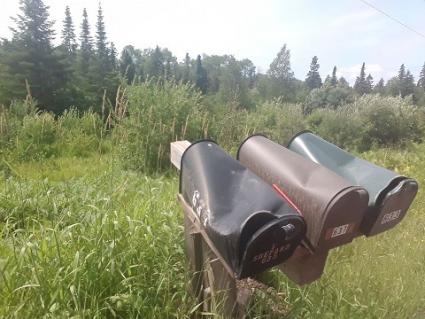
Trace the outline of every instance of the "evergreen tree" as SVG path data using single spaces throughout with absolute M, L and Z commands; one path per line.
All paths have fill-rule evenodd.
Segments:
M 93 43 L 92 38 L 90 34 L 90 26 L 89 24 L 87 11 L 84 7 L 83 14 L 83 18 L 81 26 L 80 43 L 80 72 L 83 74 L 87 74 L 90 63 L 92 57 L 93 49 Z
M 190 81 L 191 79 L 191 60 L 189 54 L 190 53 L 186 53 L 184 61 L 183 72 L 183 81 L 186 83 Z
M 423 66 L 424 67 L 422 67 L 418 81 L 417 86 L 425 90 L 425 62 Z
M 107 43 L 107 38 L 105 29 L 105 25 L 103 13 L 101 5 L 99 4 L 97 17 L 96 30 L 96 54 L 104 63 L 108 54 Z
M 136 72 L 136 67 L 130 52 L 129 51 L 128 47 L 125 47 L 122 52 L 121 54 L 120 63 L 120 70 L 121 76 L 125 77 L 127 79 L 128 83 L 131 83 L 134 79 Z
M 370 73 L 369 75 L 368 73 L 368 75 L 366 79 L 366 93 L 368 94 L 372 92 L 373 86 L 373 78 Z
M 117 69 L 117 51 L 114 43 L 112 42 L 110 43 L 109 54 L 109 59 L 110 69 L 114 71 Z
M 75 30 L 70 10 L 69 6 L 66 6 L 65 13 L 65 18 L 63 22 L 62 39 L 62 45 L 68 55 L 74 55 L 76 52 L 77 46 L 76 39 Z
M 340 77 L 338 81 L 338 86 L 340 87 L 349 88 L 350 86 L 348 82 L 344 77 Z
M 403 63 L 400 67 L 398 75 L 398 88 L 399 94 L 402 98 L 406 96 L 414 93 L 414 86 L 415 88 L 413 75 L 411 74 L 409 70 L 406 70 L 405 66 Z
M 373 90 L 374 94 L 375 93 L 382 95 L 385 93 L 385 83 L 383 78 L 382 77 L 374 87 Z
M 49 18 L 48 6 L 45 5 L 42 0 L 20 0 L 20 7 L 21 13 L 13 20 L 16 24 L 16 28 L 11 28 L 13 35 L 11 41 L 4 45 L 4 53 L 2 57 L 2 72 L 0 72 L 0 87 L 2 87 L 2 94 L 1 99 L 6 102 L 12 99 L 25 97 L 26 91 L 25 81 L 30 85 L 32 95 L 39 103 L 39 107 L 48 110 L 60 113 L 65 106 L 60 101 L 62 97 L 61 89 L 66 85 L 68 75 L 65 71 L 64 67 L 55 53 L 52 43 L 54 38 L 53 23 Z
M 148 75 L 152 77 L 161 78 L 163 77 L 164 73 L 164 57 L 162 52 L 158 45 L 153 52 L 150 57 L 150 66 Z
M 332 87 L 336 87 L 338 83 L 337 72 L 337 68 L 335 65 L 332 72 L 332 76 L 330 80 L 330 84 Z
M 406 74 L 404 79 L 401 83 L 401 96 L 404 97 L 409 95 L 414 94 L 415 88 L 414 78 L 410 71 L 408 70 L 407 69 Z
M 361 68 L 360 74 L 356 79 L 354 86 L 354 90 L 361 95 L 366 94 L 369 92 L 369 87 L 366 78 L 365 65 L 364 61 Z
M 317 88 L 320 88 L 322 85 L 322 80 L 319 73 L 319 69 L 320 65 L 318 63 L 318 59 L 315 55 L 312 59 L 310 66 L 310 69 L 307 75 L 305 82 L 307 86 L 310 90 Z
M 199 55 L 197 56 L 196 65 L 196 85 L 204 95 L 207 91 L 207 86 L 208 84 L 207 73 L 203 66 L 202 65 L 201 56 Z

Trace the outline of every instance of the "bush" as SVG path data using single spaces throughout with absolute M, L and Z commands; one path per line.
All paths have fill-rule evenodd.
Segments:
M 375 146 L 402 146 L 411 141 L 416 142 L 420 142 L 424 133 L 424 124 L 425 115 L 423 110 L 414 106 L 404 99 L 397 97 L 381 97 L 377 95 L 364 95 L 358 99 L 353 103 L 343 106 L 335 110 L 323 109 L 314 111 L 307 119 L 309 128 L 321 136 L 343 148 L 354 149 L 362 152 L 370 149 Z
M 272 139 L 285 145 L 293 135 L 306 128 L 306 122 L 302 112 L 302 107 L 298 104 L 294 104 L 284 103 L 279 100 L 275 100 L 270 102 L 266 102 L 257 108 L 256 111 L 251 113 L 249 117 L 249 127 L 256 133 L 263 133 Z
M 23 118 L 22 126 L 18 132 L 16 144 L 16 153 L 19 160 L 23 161 L 38 160 L 50 157 L 57 153 L 56 145 L 55 144 L 57 137 L 57 128 L 54 117 L 48 113 L 40 113 L 42 114 L 28 115 Z
M 81 117 L 75 109 L 72 109 L 65 112 L 62 116 L 58 118 L 58 123 L 61 135 L 59 140 L 61 151 L 64 154 L 82 157 L 87 157 L 94 151 L 98 151 L 102 153 L 106 151 L 104 142 L 103 141 L 103 137 L 105 133 L 104 129 L 104 125 L 100 116 L 96 113 L 90 111 L 82 113 Z
M 120 158 L 125 167 L 150 173 L 162 171 L 170 167 L 169 152 L 170 142 L 187 139 L 193 141 L 201 138 L 207 135 L 207 118 L 205 110 L 201 102 L 201 94 L 194 89 L 192 85 L 173 82 L 161 83 L 151 80 L 128 88 L 128 116 L 121 120 L 114 131 L 114 141 L 117 146 Z

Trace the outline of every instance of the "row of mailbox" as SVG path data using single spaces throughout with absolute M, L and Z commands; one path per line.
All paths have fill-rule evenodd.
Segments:
M 414 180 L 355 157 L 310 132 L 302 132 L 293 137 L 287 148 L 261 135 L 254 135 L 245 140 L 238 150 L 237 159 L 233 158 L 212 141 L 205 140 L 194 143 L 183 154 L 181 162 L 180 193 L 198 216 L 207 234 L 225 261 L 233 270 L 237 278 L 245 278 L 277 265 L 293 280 L 300 284 L 311 282 L 322 275 L 329 249 L 349 243 L 359 235 L 373 236 L 392 228 L 403 219 L 417 192 L 418 184 Z

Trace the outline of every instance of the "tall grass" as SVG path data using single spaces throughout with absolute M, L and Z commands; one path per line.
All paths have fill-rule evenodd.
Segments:
M 139 173 L 122 170 L 109 155 L 106 157 L 97 155 L 86 158 L 52 158 L 43 162 L 14 163 L 12 175 L 0 181 L 0 317 L 9 318 L 158 318 L 188 318 L 197 305 L 186 292 L 187 272 L 183 244 L 182 212 L 176 203 L 177 178 L 150 178 Z M 322 279 L 306 287 L 297 287 L 276 270 L 269 272 L 267 281 L 276 288 L 276 292 L 283 300 L 291 318 L 422 318 L 425 302 L 424 283 L 425 269 L 424 232 L 425 218 L 423 212 L 424 196 L 421 190 L 408 216 L 396 229 L 372 238 L 358 238 L 351 244 L 332 251 Z M 385 150 L 366 153 L 367 158 L 423 181 L 425 174 L 422 164 L 425 156 L 424 145 L 404 152 Z M 270 318 L 268 297 L 261 292 L 257 296 L 249 318 Z

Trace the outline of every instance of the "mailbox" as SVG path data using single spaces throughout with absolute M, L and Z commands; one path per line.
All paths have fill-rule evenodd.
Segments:
M 415 197 L 418 189 L 418 185 L 416 181 L 412 179 L 401 175 L 358 158 L 308 131 L 303 131 L 294 136 L 288 145 L 289 149 L 314 162 L 323 165 L 345 179 L 354 184 L 363 186 L 369 192 L 369 197 L 368 210 L 361 225 L 361 233 L 370 236 L 380 233 L 392 228 L 402 220 Z
M 252 172 L 225 152 L 216 144 L 212 141 L 204 140 L 193 144 L 186 149 L 181 158 L 180 192 L 185 202 L 190 206 L 197 217 L 206 235 L 219 253 L 221 259 L 233 270 L 236 278 L 243 278 L 254 275 L 266 269 L 281 263 L 289 258 L 305 235 L 306 227 L 303 218 L 290 202 Z
M 362 220 L 367 209 L 368 199 L 368 192 L 362 187 L 354 185 L 330 170 L 303 157 L 261 135 L 254 135 L 245 140 L 239 148 L 237 157 L 239 161 L 284 195 L 289 196 L 302 213 L 307 225 L 307 241 L 314 253 L 322 253 L 332 248 L 351 242 L 358 232 Z

